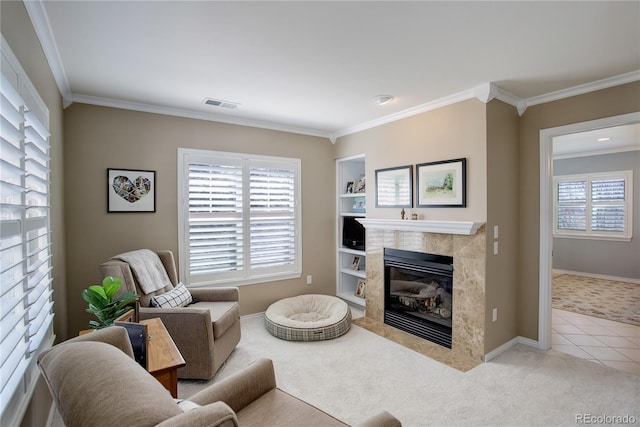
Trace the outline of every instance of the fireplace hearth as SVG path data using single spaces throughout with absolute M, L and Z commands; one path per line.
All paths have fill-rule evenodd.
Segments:
M 384 323 L 447 348 L 452 349 L 453 289 L 453 257 L 395 249 L 384 248 L 384 278 L 385 294 L 384 307 Z

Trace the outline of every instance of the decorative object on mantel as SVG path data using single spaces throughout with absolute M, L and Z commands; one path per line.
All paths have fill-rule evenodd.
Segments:
M 395 208 L 399 207 L 404 208 L 411 208 L 413 204 L 412 198 L 413 196 L 413 165 L 404 166 L 375 170 L 376 198 L 376 207 L 381 208 Z
M 108 212 L 155 212 L 156 187 L 155 171 L 143 170 L 107 169 L 107 196 Z
M 111 325 L 122 316 L 126 313 L 131 310 L 131 306 L 139 299 L 139 295 L 133 291 L 126 292 L 116 297 L 115 296 L 122 284 L 122 278 L 108 276 L 104 278 L 102 285 L 92 285 L 81 291 L 81 295 L 88 305 L 87 312 L 95 315 L 98 320 L 92 320 L 88 322 L 91 329 L 100 329 Z
M 418 218 L 418 214 L 416 213 L 412 213 L 412 220 L 417 220 Z
M 406 215 L 404 208 L 401 211 L 401 219 L 404 220 L 405 218 L 405 213 Z
M 366 228 L 398 231 L 421 232 L 426 232 L 446 234 L 471 235 L 475 235 L 478 230 L 485 224 L 485 222 L 469 221 L 444 221 L 422 220 L 409 221 L 403 220 L 382 219 L 360 218 L 355 219 Z
M 417 195 L 417 207 L 466 207 L 466 158 L 457 159 L 426 163 L 416 165 Z

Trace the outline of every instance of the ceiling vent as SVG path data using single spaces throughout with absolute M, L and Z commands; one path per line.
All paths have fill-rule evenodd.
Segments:
M 237 109 L 240 104 L 228 101 L 219 100 L 217 99 L 207 98 L 204 100 L 204 104 L 205 104 L 217 107 L 232 109 Z

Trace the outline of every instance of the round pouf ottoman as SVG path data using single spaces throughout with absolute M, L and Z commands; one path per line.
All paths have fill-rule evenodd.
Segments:
M 351 327 L 351 311 L 347 303 L 336 297 L 324 295 L 311 294 L 282 299 L 270 305 L 265 313 L 265 321 L 267 330 L 273 335 L 284 340 L 297 341 L 312 341 L 332 339 L 344 335 Z

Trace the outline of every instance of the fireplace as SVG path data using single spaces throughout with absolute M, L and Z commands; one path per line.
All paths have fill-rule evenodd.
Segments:
M 384 323 L 414 335 L 428 340 L 450 349 L 452 340 L 453 298 L 453 257 L 395 249 L 384 248 Z

